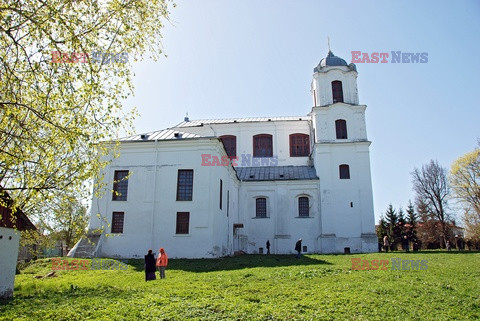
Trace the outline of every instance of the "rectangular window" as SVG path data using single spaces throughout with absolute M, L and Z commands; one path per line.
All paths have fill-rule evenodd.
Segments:
M 256 201 L 256 217 L 265 218 L 267 217 L 266 200 L 266 198 L 257 198 Z
M 176 234 L 188 234 L 189 232 L 189 219 L 190 213 L 188 212 L 177 212 L 176 227 Z
M 343 164 L 339 166 L 339 175 L 340 179 L 350 179 L 349 165 L 345 164 Z
M 127 170 L 116 170 L 114 173 L 114 182 L 113 187 L 112 200 L 117 201 L 126 201 L 127 199 L 128 185 L 128 179 L 129 171 Z
M 257 135 L 253 136 L 253 157 L 271 157 L 273 156 L 273 152 L 272 135 L 266 134 L 259 134 L 261 135 Z
M 222 196 L 223 192 L 223 182 L 220 178 L 220 195 L 219 206 L 221 211 L 222 209 L 222 204 L 223 194 Z
M 347 130 L 346 121 L 342 119 L 339 119 L 335 121 L 336 131 L 336 138 L 339 139 L 346 139 L 348 138 L 347 134 Z
M 310 148 L 309 135 L 303 134 L 291 134 L 290 137 L 290 157 L 302 157 L 309 156 L 310 152 Z
M 124 212 L 113 212 L 112 216 L 111 233 L 123 233 L 124 221 Z
M 308 217 L 309 215 L 309 201 L 308 197 L 299 197 L 298 201 L 299 215 L 299 216 L 304 217 Z
M 193 170 L 178 170 L 177 191 L 177 196 L 176 200 L 179 201 L 190 201 L 192 200 L 193 188 Z
M 220 140 L 221 140 L 225 148 L 227 155 L 231 158 L 236 156 L 236 136 L 230 135 L 223 135 L 225 136 L 220 136 Z
M 342 82 L 337 80 L 332 82 L 332 87 L 333 103 L 341 102 L 345 101 L 343 99 L 343 93 Z

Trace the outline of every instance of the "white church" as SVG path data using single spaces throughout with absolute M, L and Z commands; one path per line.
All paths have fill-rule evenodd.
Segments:
M 302 253 L 353 253 L 378 251 L 375 230 L 369 152 L 370 142 L 367 137 L 365 118 L 366 105 L 359 104 L 356 66 L 329 52 L 314 69 L 311 88 L 313 106 L 309 114 L 297 116 L 193 120 L 187 119 L 171 128 L 120 139 L 119 156 L 102 172 L 106 188 L 102 197 L 92 199 L 89 234 L 73 248 L 70 255 L 131 258 L 144 256 L 149 248 L 156 250 L 162 246 L 171 258 L 203 258 L 227 256 L 239 251 L 255 254 L 266 253 L 266 241 L 271 242 L 270 252 L 274 254 L 293 254 L 296 241 L 302 238 Z

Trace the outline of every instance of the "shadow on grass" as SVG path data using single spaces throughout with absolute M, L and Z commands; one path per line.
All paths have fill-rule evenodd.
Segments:
M 432 254 L 446 254 L 455 255 L 462 254 L 464 255 L 480 253 L 480 251 L 469 251 L 461 250 L 463 251 L 454 250 L 450 251 L 444 250 L 421 250 L 423 251 L 413 252 L 408 252 L 411 253 Z
M 408 254 L 406 255 L 413 254 L 448 254 L 453 255 L 464 254 L 462 255 L 476 254 L 480 253 L 480 251 L 478 250 L 474 250 L 470 251 L 466 250 L 459 251 L 457 250 L 453 250 L 449 251 L 441 249 L 433 249 L 435 250 L 430 250 L 410 251 L 411 252 L 399 251 L 380 252 L 364 253 L 365 254 L 384 254 L 382 255 L 389 254 Z
M 301 266 L 308 265 L 328 265 L 332 264 L 326 261 L 307 256 L 303 256 L 298 259 L 296 259 L 294 255 L 242 255 L 242 256 L 208 259 L 169 259 L 168 270 L 180 270 L 190 272 L 205 272 L 222 271 L 261 267 Z M 137 271 L 144 271 L 144 260 L 137 259 L 139 260 L 129 260 L 127 264 Z

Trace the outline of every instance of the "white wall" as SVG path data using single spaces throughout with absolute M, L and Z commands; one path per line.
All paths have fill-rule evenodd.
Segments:
M 351 71 L 348 67 L 342 66 L 338 66 L 334 67 L 328 67 L 322 68 L 322 72 L 317 72 L 313 74 L 312 89 L 312 95 L 315 89 L 316 101 L 315 106 L 325 106 L 333 103 L 333 98 L 331 82 L 337 80 L 342 81 L 342 85 L 344 102 L 355 105 L 359 104 L 357 84 L 357 72 Z
M 374 233 L 374 218 L 369 156 L 368 146 L 370 142 L 358 142 L 356 143 L 332 144 L 317 144 L 315 148 L 315 165 L 320 181 L 320 191 L 322 202 L 322 232 L 327 238 L 336 237 L 335 244 L 326 245 L 329 241 L 322 245 L 330 249 L 322 249 L 326 252 L 343 252 L 343 247 L 350 247 L 352 252 L 366 251 L 362 247 L 362 234 Z M 342 163 L 349 165 L 350 173 L 350 179 L 339 179 L 339 167 Z
M 214 136 L 219 137 L 225 135 L 233 135 L 237 137 L 237 156 L 239 157 L 238 166 L 252 167 L 263 166 L 270 163 L 270 166 L 279 166 L 292 165 L 299 166 L 308 164 L 308 157 L 290 157 L 290 151 L 289 134 L 300 133 L 310 135 L 310 116 L 301 116 L 302 120 L 290 121 L 243 122 L 223 124 L 207 124 L 197 127 L 182 127 L 177 129 L 181 131 L 204 136 Z M 278 162 L 272 159 L 262 163 L 262 160 L 253 160 L 253 136 L 259 134 L 268 134 L 272 135 L 273 151 L 273 156 L 278 157 Z
M 13 229 L 9 228 L 0 227 L 0 294 L 0 298 L 9 298 L 13 296 L 15 274 L 16 270 L 16 266 L 18 255 L 19 244 L 20 238 L 20 232 Z
M 286 181 L 242 182 L 240 189 L 240 215 L 244 228 L 239 230 L 239 236 L 247 240 L 245 246 L 239 249 L 251 253 L 258 253 L 260 246 L 266 251 L 266 241 L 270 239 L 271 247 L 271 253 L 280 254 L 293 253 L 296 241 L 302 237 L 302 245 L 307 246 L 307 252 L 314 252 L 318 250 L 316 240 L 321 230 L 321 220 L 318 193 L 318 180 L 301 180 L 297 181 Z M 310 217 L 298 217 L 298 199 L 301 195 L 309 197 Z M 256 197 L 265 197 L 267 201 L 267 218 L 256 218 Z
M 106 191 L 103 197 L 93 199 L 92 212 L 89 229 L 91 230 L 102 226 L 102 222 L 96 216 L 97 212 L 104 218 L 107 224 L 111 224 L 113 211 L 125 212 L 124 233 L 104 238 L 100 254 L 104 256 L 141 257 L 151 248 L 156 251 L 163 246 L 170 257 L 214 257 L 230 254 L 232 245 L 232 237 L 228 235 L 229 217 L 233 216 L 238 208 L 237 204 L 230 204 L 229 213 L 227 218 L 227 195 L 230 190 L 231 202 L 235 202 L 238 186 L 233 168 L 229 166 L 201 166 L 202 160 L 201 154 L 206 153 L 220 157 L 224 155 L 223 147 L 217 139 L 207 140 L 178 140 L 174 141 L 126 143 L 122 144 L 120 154 L 105 170 Z M 177 176 L 179 169 L 194 169 L 192 201 L 176 201 Z M 114 170 L 130 170 L 127 201 L 112 201 L 111 193 Z M 189 234 L 184 235 L 176 234 L 176 212 L 190 212 Z M 219 209 L 219 182 L 221 178 L 223 182 L 223 208 Z M 112 230 L 104 224 L 108 233 Z
M 316 107 L 312 109 L 312 116 L 315 121 L 315 136 L 316 142 L 350 142 L 362 140 L 367 140 L 367 135 L 365 121 L 365 115 L 366 105 L 350 105 L 342 103 L 338 103 L 324 107 Z M 344 119 L 346 122 L 348 139 L 336 139 L 336 130 L 335 121 L 338 119 Z

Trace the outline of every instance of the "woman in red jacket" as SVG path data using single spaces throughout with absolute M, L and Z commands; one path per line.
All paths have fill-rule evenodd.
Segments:
M 164 250 L 164 248 L 160 248 L 157 260 L 156 261 L 156 266 L 158 267 L 160 274 L 160 278 L 165 278 L 165 270 L 168 264 L 168 257 Z

